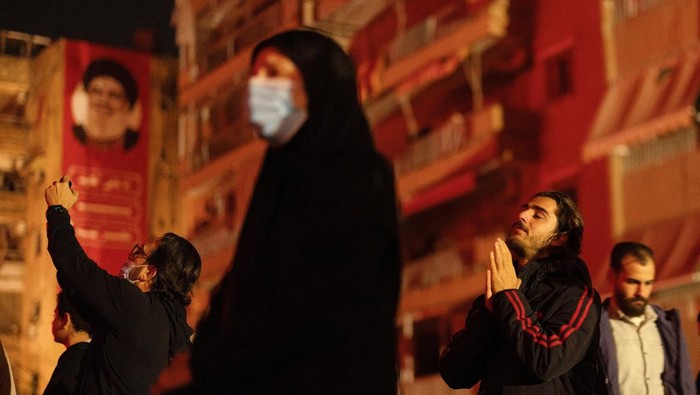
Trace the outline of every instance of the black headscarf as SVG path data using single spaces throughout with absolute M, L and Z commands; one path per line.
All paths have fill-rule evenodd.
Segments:
M 252 52 L 251 65 L 264 48 L 273 47 L 292 60 L 301 73 L 308 100 L 308 118 L 297 133 L 287 144 L 267 151 L 258 179 L 242 231 L 234 263 L 235 267 L 238 261 L 255 261 L 267 237 L 267 231 L 274 216 L 272 208 L 279 205 L 281 200 L 306 189 L 322 168 L 343 155 L 350 155 L 366 161 L 372 156 L 375 161 L 378 156 L 374 148 L 369 126 L 359 102 L 354 65 L 351 59 L 334 40 L 315 31 L 293 30 L 278 34 L 259 43 Z M 317 202 L 316 208 L 321 211 L 328 197 L 321 195 L 324 191 L 314 191 L 315 196 L 308 196 Z M 343 216 L 352 215 L 353 207 L 348 207 Z

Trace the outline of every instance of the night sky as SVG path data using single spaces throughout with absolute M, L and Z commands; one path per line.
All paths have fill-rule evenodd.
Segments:
M 16 31 L 47 36 L 55 39 L 62 37 L 78 39 L 125 48 L 135 48 L 133 36 L 136 30 L 150 30 L 155 33 L 151 52 L 161 54 L 177 55 L 177 48 L 174 42 L 174 30 L 170 25 L 171 16 L 174 0 L 0 0 L 0 29 Z

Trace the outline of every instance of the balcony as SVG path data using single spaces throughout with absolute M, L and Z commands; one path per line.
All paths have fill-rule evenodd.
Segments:
M 27 198 L 23 190 L 0 190 L 0 223 L 13 223 L 25 219 L 26 215 L 27 202 Z
M 456 56 L 460 63 L 476 48 L 483 51 L 497 40 L 505 36 L 508 23 L 508 1 L 497 0 L 471 14 L 457 15 L 448 8 L 429 17 L 409 30 L 397 36 L 391 44 L 383 65 L 376 70 L 375 83 L 368 91 L 372 97 L 380 96 L 404 82 L 436 62 L 441 62 Z
M 247 117 L 242 113 L 245 87 L 243 84 L 231 84 L 221 88 L 217 95 L 189 110 L 185 122 L 188 134 L 185 160 L 181 166 L 187 172 L 194 171 L 207 165 L 233 150 L 248 143 L 254 139 L 253 131 L 246 121 Z
M 397 193 L 402 203 L 404 215 L 409 215 L 470 191 L 475 185 L 475 170 L 481 162 L 497 154 L 496 137 L 503 127 L 503 116 L 501 106 L 493 105 L 482 111 L 466 116 L 462 114 L 454 114 L 449 120 L 432 132 L 412 143 L 407 152 L 394 160 L 394 165 L 397 176 Z
M 30 59 L 0 55 L 0 150 L 4 151 L 6 146 L 11 151 L 24 151 L 26 146 L 25 140 L 22 139 L 25 135 L 28 128 L 25 118 L 25 106 L 29 88 L 30 74 Z M 19 133 L 13 133 L 15 129 L 26 129 Z M 21 148 L 18 147 L 22 144 Z
M 700 225 L 700 171 L 700 151 L 698 151 L 698 131 L 694 128 L 687 128 L 655 138 L 645 142 L 617 148 L 613 157 L 613 179 L 620 187 L 619 194 L 615 196 L 615 214 L 618 219 L 616 232 L 621 233 L 634 229 L 641 229 L 649 231 L 645 236 L 653 239 L 653 245 L 665 239 L 670 241 L 669 246 L 694 245 Z M 675 255 L 664 261 L 667 266 L 679 265 L 682 257 Z M 676 219 L 672 226 L 665 227 L 670 230 L 665 233 L 661 223 Z M 681 234 L 685 234 L 692 243 L 684 243 L 681 239 Z M 694 256 L 688 267 L 699 262 Z M 669 251 L 665 246 L 660 252 Z M 667 268 L 659 271 L 665 272 Z
M 22 250 L 18 249 L 14 248 L 16 249 L 8 249 L 5 255 L 3 264 L 4 263 L 12 262 L 16 262 L 23 263 L 24 259 L 24 254 Z
M 304 6 L 303 10 L 302 19 L 305 25 L 313 26 L 323 31 L 327 32 L 337 40 L 341 45 L 345 46 L 348 44 L 347 40 L 352 39 L 356 32 L 364 27 L 369 23 L 379 14 L 391 4 L 389 0 L 321 0 L 313 2 L 314 7 L 306 7 L 307 4 L 311 4 L 312 2 L 303 2 Z
M 242 2 L 233 1 L 208 3 L 201 1 L 194 2 L 188 11 L 195 15 L 194 32 L 188 32 L 184 26 L 183 40 L 194 43 L 195 49 L 189 49 L 195 54 L 189 57 L 187 52 L 184 56 L 188 59 L 181 59 L 182 69 L 178 78 L 180 107 L 205 100 L 216 94 L 220 87 L 242 80 L 247 74 L 251 51 L 254 44 L 264 38 L 277 32 L 298 26 L 295 10 L 290 9 L 286 2 L 269 0 L 257 0 Z M 188 19 L 180 16 L 179 24 Z
M 406 313 L 426 311 L 440 307 L 449 306 L 454 306 L 462 304 L 466 301 L 471 300 L 483 292 L 484 280 L 484 274 L 472 272 L 460 277 L 443 281 L 438 285 L 419 289 L 407 290 L 402 294 L 398 311 L 399 316 Z
M 17 270 L 23 271 L 24 256 L 23 245 L 24 235 L 26 231 L 26 223 L 22 221 L 10 224 L 6 223 L 0 223 L 0 281 L 4 278 L 13 277 L 7 275 L 16 272 L 13 268 L 21 267 Z
M 689 49 L 658 60 L 653 64 L 637 72 L 620 79 L 609 87 L 600 105 L 586 143 L 583 148 L 582 156 L 584 161 L 589 162 L 611 154 L 617 145 L 631 146 L 688 128 L 694 128 L 693 104 L 696 100 L 700 86 L 700 44 Z
M 4 156 L 15 157 L 17 158 L 26 156 L 29 138 L 29 129 L 24 117 L 9 116 L 4 116 L 0 113 L 0 151 Z
M 209 32 L 203 35 L 197 49 L 198 68 L 202 73 L 206 73 L 223 64 L 230 58 L 236 55 L 243 49 L 256 43 L 271 31 L 282 23 L 282 2 L 272 2 L 268 0 L 253 2 L 258 4 L 240 5 L 235 2 L 229 2 L 208 12 L 202 12 L 198 17 L 196 23 L 199 29 Z
M 641 70 L 648 66 L 658 59 L 662 59 L 671 55 L 680 48 L 689 48 L 698 44 L 698 2 L 694 0 L 602 0 L 602 28 L 605 51 L 607 80 L 612 82 Z

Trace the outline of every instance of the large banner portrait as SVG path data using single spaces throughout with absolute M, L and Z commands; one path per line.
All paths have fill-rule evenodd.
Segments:
M 134 244 L 147 242 L 147 202 L 149 138 L 148 128 L 149 100 L 149 57 L 139 53 L 82 42 L 67 40 L 65 50 L 65 73 L 63 139 L 63 173 L 69 176 L 80 193 L 80 200 L 71 210 L 71 216 L 79 239 L 87 254 L 112 274 L 116 275 Z

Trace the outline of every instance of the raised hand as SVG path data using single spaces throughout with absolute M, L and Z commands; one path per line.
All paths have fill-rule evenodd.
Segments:
M 498 238 L 494 245 L 494 249 L 490 254 L 490 265 L 487 274 L 487 278 L 490 277 L 490 291 L 494 294 L 506 289 L 518 289 L 522 281 L 517 277 L 513 263 L 511 254 L 506 244 L 502 239 Z
M 65 176 L 54 182 L 45 190 L 45 199 L 48 206 L 56 205 L 60 205 L 67 209 L 71 208 L 76 202 L 79 196 L 79 192 L 72 190 L 72 182 Z

